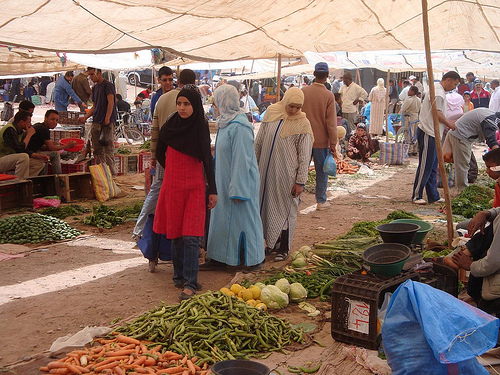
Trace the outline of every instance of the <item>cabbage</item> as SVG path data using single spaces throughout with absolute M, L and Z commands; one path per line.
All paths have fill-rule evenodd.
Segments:
M 303 253 L 299 251 L 294 251 L 296 252 L 291 253 L 291 257 L 292 261 L 297 259 L 298 258 L 304 258 L 306 257 Z
M 261 294 L 261 300 L 268 308 L 273 309 L 279 309 L 283 308 L 287 306 L 289 302 L 288 295 L 284 293 L 277 287 L 272 285 L 269 285 L 262 289 Z
M 285 278 L 280 278 L 275 284 L 275 286 L 279 288 L 283 293 L 288 294 L 290 291 L 290 285 L 289 281 Z
M 312 251 L 311 247 L 307 246 L 302 246 L 299 250 L 299 252 L 303 254 L 305 256 L 307 256 L 308 255 L 310 251 Z
M 290 285 L 290 289 L 289 296 L 291 301 L 297 303 L 304 301 L 307 297 L 307 290 L 299 283 L 293 283 Z
M 303 268 L 307 266 L 307 262 L 306 258 L 302 257 L 297 257 L 296 259 L 291 262 L 293 268 Z

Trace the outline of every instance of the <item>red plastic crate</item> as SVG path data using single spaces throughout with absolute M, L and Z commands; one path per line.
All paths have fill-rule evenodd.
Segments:
M 114 155 L 115 164 L 114 166 L 116 175 L 123 175 L 123 163 L 124 163 L 122 155 Z
M 61 163 L 61 168 L 62 174 L 68 174 L 80 172 L 88 172 L 88 161 L 81 161 L 83 162 L 72 164 L 67 164 Z M 47 174 L 52 174 L 52 167 L 50 163 L 47 166 Z
M 139 161 L 138 166 L 139 170 L 138 171 L 139 173 L 143 173 L 146 169 L 151 167 L 151 159 L 152 157 L 151 152 L 143 152 L 139 154 Z

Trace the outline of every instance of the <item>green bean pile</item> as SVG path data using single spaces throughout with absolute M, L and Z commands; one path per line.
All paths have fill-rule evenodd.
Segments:
M 0 220 L 0 243 L 11 243 L 15 244 L 34 243 L 38 243 L 48 241 L 55 241 L 67 239 L 73 239 L 82 233 L 65 222 L 54 217 L 40 214 L 24 214 L 16 216 L 8 217 Z
M 144 314 L 132 322 L 115 330 L 122 334 L 136 339 L 152 341 L 163 346 L 165 350 L 169 350 L 199 358 L 197 365 L 201 365 L 206 362 L 212 363 L 229 359 L 247 359 L 257 353 L 279 351 L 294 341 L 299 343 L 303 342 L 303 332 L 292 328 L 289 323 L 268 313 L 252 307 L 232 297 L 219 292 L 207 292 L 191 298 L 176 305 L 162 305 Z

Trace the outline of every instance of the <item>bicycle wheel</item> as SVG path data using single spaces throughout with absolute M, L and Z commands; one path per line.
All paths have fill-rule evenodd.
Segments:
M 405 127 L 401 127 L 396 133 L 395 138 L 395 142 L 398 143 L 400 141 L 404 141 L 405 139 Z
M 136 142 L 140 142 L 144 143 L 145 142 L 145 138 L 143 134 L 139 131 L 134 129 L 123 129 L 123 133 L 128 143 Z

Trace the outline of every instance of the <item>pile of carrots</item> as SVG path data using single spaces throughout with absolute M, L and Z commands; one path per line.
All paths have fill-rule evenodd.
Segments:
M 115 339 L 97 339 L 93 342 L 101 344 L 82 350 L 76 350 L 68 353 L 66 357 L 49 363 L 40 369 L 42 373 L 71 375 L 76 374 L 108 374 L 123 375 L 156 374 L 201 375 L 208 375 L 207 362 L 201 367 L 196 364 L 198 358 L 179 354 L 169 351 L 160 353 L 161 345 L 150 348 L 146 346 L 149 342 L 141 341 L 119 334 Z
M 337 173 L 340 174 L 355 174 L 359 170 L 359 166 L 350 164 L 345 160 L 336 160 L 337 168 Z

